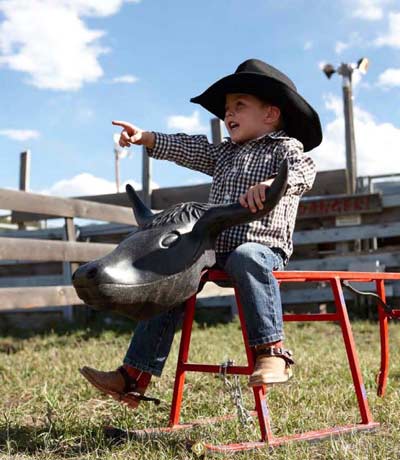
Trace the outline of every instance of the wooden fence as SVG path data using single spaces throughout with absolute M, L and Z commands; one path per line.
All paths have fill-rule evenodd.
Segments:
M 41 216 L 62 217 L 65 223 L 64 228 L 46 229 L 32 231 L 24 230 L 3 233 L 0 242 L 0 312 L 48 306 L 59 307 L 82 304 L 70 283 L 71 273 L 80 263 L 100 257 L 111 251 L 120 240 L 130 232 L 135 222 L 131 208 L 86 200 L 57 198 L 23 192 L 0 189 L 0 209 L 11 209 L 15 216 L 30 216 L 34 213 Z M 365 194 L 353 196 L 340 195 L 334 196 L 306 197 L 301 200 L 294 238 L 295 251 L 287 269 L 294 270 L 339 270 L 372 271 L 377 270 L 400 271 L 400 195 Z M 305 289 L 297 285 L 284 287 L 282 293 L 284 303 L 289 305 L 330 302 L 329 293 L 323 285 Z M 30 270 L 33 263 L 40 265 L 45 262 L 49 266 L 53 263 L 63 263 L 63 272 L 53 276 L 43 275 L 31 276 L 29 271 L 21 276 L 7 276 L 20 265 Z M 92 219 L 108 223 L 77 227 L 74 223 L 74 218 Z M 208 303 L 221 305 L 221 298 L 215 299 L 223 292 L 216 288 L 208 293 Z M 388 298 L 400 299 L 400 286 L 394 284 L 387 287 Z M 174 190 L 173 202 L 188 200 L 182 190 Z M 197 200 L 193 193 L 190 199 Z M 345 293 L 351 299 L 353 294 Z
M 8 237 L 6 232 L 0 239 L 0 260 L 6 261 L 10 263 L 26 262 L 49 262 L 54 261 L 63 263 L 62 284 L 54 286 L 34 286 L 4 287 L 0 288 L 0 311 L 50 306 L 68 306 L 82 303 L 71 284 L 71 273 L 79 264 L 105 255 L 114 248 L 115 244 L 99 243 L 89 243 L 76 241 L 76 230 L 73 219 L 77 217 L 87 219 L 135 225 L 136 223 L 131 209 L 124 207 L 81 200 L 60 198 L 4 189 L 0 189 L 0 209 L 7 209 L 13 211 L 35 213 L 48 216 L 64 218 L 63 241 L 45 239 L 27 238 L 29 234 L 35 235 L 35 231 L 17 232 L 22 234 L 25 238 Z M 67 310 L 67 317 L 71 314 L 71 310 Z

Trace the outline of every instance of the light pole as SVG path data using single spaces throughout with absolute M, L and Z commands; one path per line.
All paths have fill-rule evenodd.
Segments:
M 329 80 L 333 74 L 337 73 L 342 76 L 343 103 L 345 123 L 346 162 L 347 172 L 347 193 L 352 194 L 356 193 L 357 171 L 357 163 L 355 139 L 354 128 L 353 103 L 352 88 L 352 75 L 355 69 L 357 69 L 363 73 L 367 71 L 369 63 L 368 58 L 362 58 L 355 64 L 342 63 L 337 69 L 331 64 L 325 64 L 322 69 Z
M 120 193 L 120 178 L 119 161 L 121 158 L 125 158 L 128 154 L 128 150 L 124 148 L 119 145 L 119 142 L 120 134 L 115 134 L 113 135 L 114 147 L 114 153 L 115 173 L 115 177 L 117 193 Z

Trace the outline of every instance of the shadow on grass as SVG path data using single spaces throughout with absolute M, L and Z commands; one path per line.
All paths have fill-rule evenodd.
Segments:
M 100 337 L 104 332 L 109 331 L 113 332 L 117 335 L 122 334 L 131 334 L 134 330 L 137 323 L 134 321 L 115 314 L 96 311 L 88 308 L 83 310 L 84 307 L 77 307 L 74 317 L 74 321 L 70 322 L 63 319 L 47 323 L 43 326 L 37 326 L 29 324 L 29 327 L 21 326 L 17 326 L 11 322 L 2 320 L 0 326 L 0 353 L 12 354 L 19 351 L 18 344 L 9 340 L 2 340 L 1 336 L 18 339 L 22 339 L 46 337 L 50 334 L 55 334 L 60 336 L 72 334 L 78 334 L 81 340 L 87 340 Z M 229 322 L 233 319 L 230 307 L 220 307 L 216 308 L 197 308 L 194 321 L 202 327 L 211 327 L 215 325 L 225 324 Z M 46 315 L 46 311 L 35 313 L 38 315 Z M 181 330 L 181 325 L 179 325 L 177 330 Z
M 78 458 L 96 452 L 96 456 L 120 448 L 124 448 L 130 445 L 140 448 L 146 446 L 147 448 L 151 447 L 155 449 L 164 448 L 168 445 L 168 450 L 183 453 L 191 449 L 192 445 L 196 442 L 184 435 L 173 433 L 163 433 L 156 436 L 151 435 L 136 437 L 129 435 L 126 431 L 116 429 L 116 433 L 110 434 L 104 427 L 92 428 L 85 427 L 84 433 L 77 428 L 75 432 L 64 432 L 60 429 L 29 426 L 22 426 L 14 427 L 0 426 L 0 452 L 6 453 L 11 456 L 18 455 L 30 455 L 51 454 L 63 458 Z
M 67 433 L 62 430 L 51 427 L 19 426 L 0 426 L 0 452 L 7 452 L 10 454 L 33 454 L 49 452 L 68 458 L 86 454 L 96 451 L 113 448 L 113 442 L 104 436 L 102 428 L 91 428 L 85 427 L 83 434 L 82 429 Z

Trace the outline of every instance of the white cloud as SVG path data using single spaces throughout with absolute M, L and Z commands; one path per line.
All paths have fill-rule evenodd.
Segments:
M 352 12 L 352 16 L 371 21 L 379 20 L 383 18 L 384 14 L 384 5 L 389 2 L 386 0 L 356 0 L 354 4 L 354 9 Z
M 387 87 L 391 87 L 400 86 L 400 68 L 389 68 L 379 75 L 378 80 L 378 85 L 380 86 Z
M 38 138 L 40 135 L 39 131 L 33 130 L 9 129 L 2 129 L 4 130 L 0 130 L 0 135 L 3 136 L 7 137 L 13 140 L 20 141 L 25 141 L 30 139 L 34 139 Z
M 309 40 L 305 42 L 304 45 L 303 49 L 305 50 L 309 50 L 313 48 L 313 42 L 310 40 Z
M 132 75 L 121 75 L 123 76 L 119 76 L 112 79 L 112 83 L 125 83 L 132 84 L 137 82 L 138 80 L 138 78 L 136 76 Z
M 85 196 L 107 194 L 111 194 L 116 193 L 116 185 L 115 181 L 111 181 L 100 177 L 97 177 L 89 173 L 81 173 L 71 178 L 58 181 L 48 188 L 37 192 L 42 194 L 67 197 L 76 196 Z M 136 190 L 140 190 L 143 186 L 131 178 L 121 184 L 120 191 L 124 191 L 127 183 L 131 184 Z M 155 182 L 153 180 L 151 184 L 153 189 L 159 188 L 159 185 Z
M 98 60 L 100 55 L 109 51 L 104 47 L 100 45 L 100 40 L 104 35 L 104 31 L 90 29 L 81 17 L 102 17 L 114 14 L 121 8 L 125 0 L 0 0 L 0 11 L 4 16 L 4 20 L 0 24 L 0 67 L 5 66 L 13 70 L 25 73 L 29 76 L 28 82 L 36 87 L 57 90 L 78 90 L 84 83 L 97 81 L 103 74 L 103 70 Z
M 375 120 L 372 114 L 355 106 L 354 111 L 355 136 L 356 140 L 358 175 L 373 175 L 400 172 L 400 167 L 396 167 L 398 157 L 400 153 L 400 129 L 390 123 L 380 123 Z M 312 154 L 319 170 L 345 168 L 345 154 L 344 121 L 342 103 L 340 99 L 331 95 L 326 98 L 326 108 L 334 114 L 335 118 L 324 127 L 324 141 Z
M 198 111 L 195 111 L 191 116 L 175 115 L 168 117 L 167 121 L 167 125 L 169 129 L 175 130 L 191 134 L 195 133 L 196 134 L 206 133 L 208 130 L 208 126 L 202 125 L 200 119 Z
M 388 31 L 386 34 L 379 37 L 374 41 L 377 46 L 388 46 L 396 48 L 400 48 L 400 13 L 390 13 L 388 18 L 389 24 Z
M 335 45 L 335 50 L 336 54 L 340 54 L 345 50 L 348 48 L 349 48 L 350 44 L 348 43 L 343 42 L 341 41 L 337 41 Z

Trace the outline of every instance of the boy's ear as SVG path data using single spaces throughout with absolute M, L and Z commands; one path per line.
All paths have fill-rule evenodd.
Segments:
M 281 110 L 276 106 L 271 105 L 269 106 L 265 116 L 265 121 L 268 123 L 276 123 L 280 120 L 281 114 Z

